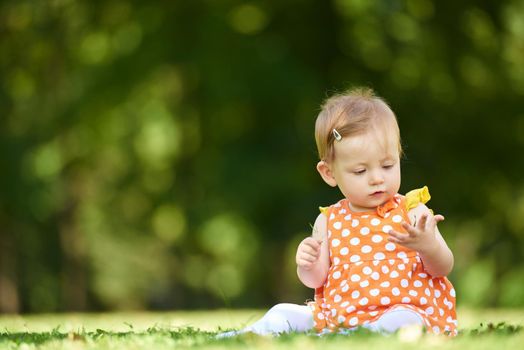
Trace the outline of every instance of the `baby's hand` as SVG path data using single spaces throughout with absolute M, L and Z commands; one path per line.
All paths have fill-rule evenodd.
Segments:
M 322 241 L 317 240 L 312 237 L 307 237 L 300 243 L 297 249 L 296 260 L 298 267 L 308 270 L 312 269 L 315 264 L 318 260 L 321 251 L 320 249 Z
M 388 241 L 404 246 L 417 251 L 420 253 L 424 253 L 435 247 L 438 243 L 436 237 L 436 227 L 437 223 L 444 220 L 443 215 L 436 215 L 434 216 L 428 213 L 424 213 L 417 222 L 412 225 L 405 222 L 402 223 L 402 226 L 408 233 L 401 233 L 397 231 L 391 230 L 388 232 L 389 236 Z

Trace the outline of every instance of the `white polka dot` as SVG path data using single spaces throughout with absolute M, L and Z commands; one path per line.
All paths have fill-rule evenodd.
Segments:
M 348 247 L 344 247 L 340 250 L 340 254 L 342 255 L 346 255 L 350 252 L 349 251 Z
M 442 316 L 444 315 L 445 311 L 441 308 L 439 308 L 439 315 Z
M 335 222 L 333 225 L 334 228 L 338 230 L 341 229 L 342 225 L 342 223 L 340 222 Z
M 421 278 L 425 278 L 429 276 L 425 273 L 420 273 L 417 275 Z
M 374 257 L 375 260 L 381 260 L 385 259 L 385 254 L 381 252 L 379 252 L 375 254 Z
M 344 220 L 348 221 L 351 220 L 351 214 L 347 215 L 344 217 Z
M 359 304 L 363 306 L 368 304 L 369 301 L 368 298 L 365 297 L 363 298 L 359 301 Z
M 342 237 L 347 237 L 350 233 L 351 232 L 347 229 L 344 229 L 342 232 Z
M 423 305 L 427 304 L 427 299 L 425 297 L 421 297 L 420 300 L 420 304 Z
M 362 227 L 360 231 L 360 232 L 362 235 L 366 235 L 370 233 L 370 229 L 367 227 Z
M 387 305 L 391 303 L 389 302 L 391 302 L 389 297 L 382 297 L 381 300 L 381 304 L 383 305 Z
M 396 223 L 400 223 L 402 220 L 402 216 L 398 215 L 396 215 L 392 217 L 392 221 Z
M 340 259 L 338 257 L 334 257 L 333 262 L 334 265 L 336 265 L 340 264 Z
M 352 227 L 357 227 L 359 224 L 360 223 L 359 220 L 355 219 L 353 219 L 352 222 Z
M 373 272 L 371 268 L 367 266 L 363 268 L 362 271 L 364 274 L 369 275 Z
M 388 288 L 390 287 L 390 283 L 389 281 L 385 281 L 383 282 L 379 285 L 383 288 Z
M 379 280 L 380 277 L 378 272 L 374 272 L 371 274 L 371 278 L 375 280 Z
M 353 306 L 350 306 L 346 308 L 346 312 L 349 314 L 356 310 L 355 306 L 351 305 Z
M 341 272 L 339 271 L 335 271 L 332 275 L 334 279 L 339 279 L 341 276 Z
M 357 290 L 356 290 L 352 292 L 351 297 L 354 299 L 358 298 L 360 296 L 360 292 Z
M 340 240 L 338 239 L 333 239 L 332 242 L 332 246 L 335 247 L 339 246 L 340 244 Z
M 396 245 L 393 243 L 392 242 L 388 242 L 385 247 L 387 251 L 394 251 L 396 249 Z
M 417 291 L 413 290 L 409 290 L 409 295 L 416 297 L 418 295 Z
M 426 308 L 425 312 L 429 315 L 432 315 L 434 312 L 434 308 L 430 306 L 431 307 Z
M 373 317 L 376 316 L 378 313 L 378 311 L 372 311 L 368 313 L 371 314 L 369 315 Z
M 406 279 L 402 279 L 401 281 L 401 285 L 403 288 L 407 288 L 409 284 L 408 280 Z
M 334 298 L 334 302 L 337 303 L 339 303 L 342 299 L 342 297 L 341 296 L 337 294 Z
M 369 292 L 370 295 L 374 297 L 377 297 L 375 296 L 379 295 L 379 289 L 374 288 L 373 290 L 372 288 Z
M 340 307 L 344 308 L 348 306 L 349 304 L 349 302 L 348 301 L 344 301 L 344 302 L 340 304 Z
M 360 261 L 361 257 L 360 259 L 360 256 L 356 255 L 352 255 L 350 258 L 350 261 L 354 263 L 358 261 Z
M 397 266 L 398 270 L 405 270 L 405 265 L 404 264 L 400 264 Z
M 347 285 L 345 285 L 341 287 L 341 291 L 345 293 L 346 292 L 349 290 L 349 285 L 345 284 Z
M 418 288 L 422 287 L 422 285 L 423 285 L 421 281 L 417 280 L 414 281 L 414 286 Z
M 361 277 L 357 274 L 353 274 L 351 277 L 351 281 L 353 282 L 357 282 L 361 280 Z
M 349 321 L 349 325 L 352 326 L 354 326 L 358 324 L 358 318 L 356 317 L 352 317 Z
M 397 257 L 403 259 L 401 258 L 406 258 L 407 256 L 405 252 L 399 252 L 398 254 L 397 252 Z
M 338 320 L 339 325 L 340 324 L 344 323 L 344 322 L 346 319 L 344 316 L 340 315 L 337 320 Z
M 389 278 L 395 278 L 399 277 L 399 273 L 396 271 L 392 271 L 389 276 L 391 277 Z
M 385 225 L 382 229 L 383 232 L 388 233 L 392 230 L 392 226 L 388 225 Z
M 364 288 L 369 286 L 369 284 L 370 284 L 368 280 L 365 280 L 360 282 L 360 286 Z
M 434 291 L 435 295 L 436 298 L 440 298 L 441 294 L 442 293 L 438 290 L 436 290 Z
M 376 218 L 374 218 L 370 221 L 371 225 L 376 226 L 380 224 L 380 220 Z
M 330 220 L 334 219 L 335 217 L 334 213 L 331 213 L 330 218 Z
M 382 272 L 385 274 L 389 273 L 389 268 L 385 265 L 384 264 L 381 268 Z
M 374 235 L 372 238 L 372 240 L 374 243 L 378 243 L 382 241 L 383 239 L 383 237 L 379 235 Z
M 332 308 L 331 313 L 333 317 L 336 316 L 337 312 L 337 309 L 333 309 Z
M 456 297 L 455 291 L 453 287 L 450 291 L 450 295 L 454 298 Z
M 392 289 L 392 293 L 394 296 L 398 296 L 400 295 L 400 291 L 399 288 L 395 287 Z
M 403 297 L 401 301 L 403 303 L 410 303 L 411 301 L 412 300 L 408 297 Z
M 351 239 L 350 240 L 350 244 L 353 245 L 358 245 L 360 243 L 360 239 L 356 237 L 355 237 Z
M 434 333 L 436 334 L 440 334 L 440 328 L 437 326 L 435 326 L 432 328 Z
M 427 289 L 426 287 L 425 292 L 425 293 L 428 297 L 431 296 L 431 293 L 428 287 Z
M 362 253 L 368 253 L 372 251 L 372 247 L 368 245 L 363 245 L 361 249 Z

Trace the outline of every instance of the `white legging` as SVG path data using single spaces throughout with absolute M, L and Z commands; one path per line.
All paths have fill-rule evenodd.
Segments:
M 274 305 L 261 319 L 239 331 L 224 333 L 224 336 L 230 336 L 248 332 L 251 332 L 262 335 L 278 334 L 292 332 L 305 332 L 311 330 L 314 325 L 312 311 L 308 306 L 285 303 Z M 377 320 L 362 327 L 370 330 L 385 333 L 392 333 L 404 326 L 415 324 L 425 325 L 422 317 L 415 312 L 407 308 L 398 307 L 384 314 Z

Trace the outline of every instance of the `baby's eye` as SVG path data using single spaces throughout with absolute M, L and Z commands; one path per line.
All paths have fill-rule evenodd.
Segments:
M 365 170 L 366 169 L 356 169 L 358 170 L 354 170 L 353 173 L 357 175 L 359 175 L 364 174 Z
M 386 164 L 388 165 L 384 165 L 383 168 L 386 169 L 391 169 L 393 166 L 393 164 Z

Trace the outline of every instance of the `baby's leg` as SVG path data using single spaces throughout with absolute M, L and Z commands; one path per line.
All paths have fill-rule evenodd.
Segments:
M 313 316 L 310 308 L 304 305 L 300 305 L 285 303 L 274 305 L 259 321 L 241 330 L 244 332 L 251 332 L 262 335 L 284 333 L 296 331 L 297 332 L 304 332 L 313 328 Z
M 271 308 L 262 318 L 251 325 L 239 331 L 229 332 L 218 336 L 221 337 L 226 337 L 248 332 L 264 335 L 292 332 L 304 332 L 312 329 L 314 325 L 312 312 L 308 306 L 284 303 L 278 304 Z
M 373 331 L 377 331 L 387 333 L 392 333 L 404 326 L 415 324 L 419 325 L 424 326 L 424 321 L 420 315 L 414 311 L 407 308 L 400 307 L 385 313 L 376 321 L 365 326 L 364 327 L 369 329 Z

